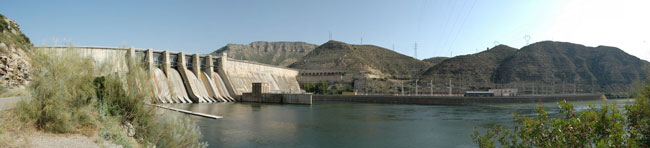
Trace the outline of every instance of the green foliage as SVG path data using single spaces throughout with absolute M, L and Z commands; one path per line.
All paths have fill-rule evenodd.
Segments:
M 320 82 L 315 84 L 313 83 L 308 83 L 304 86 L 306 91 L 309 92 L 317 94 L 325 94 L 327 93 L 329 89 L 328 90 L 329 85 L 326 81 L 322 81 Z
M 533 118 L 515 115 L 514 129 L 505 129 L 499 126 L 489 129 L 482 135 L 476 127 L 472 138 L 474 143 L 478 144 L 479 147 L 493 147 L 497 146 L 508 147 L 650 147 L 650 128 L 649 124 L 650 118 L 650 110 L 648 102 L 648 97 L 650 97 L 650 86 L 646 86 L 634 103 L 625 107 L 625 111 L 618 110 L 615 105 L 602 105 L 599 109 L 592 105 L 586 110 L 580 112 L 576 112 L 572 104 L 564 102 L 559 102 L 563 117 L 551 118 L 543 108 L 538 107 L 537 111 L 538 115 Z
M 33 99 L 31 102 L 22 102 L 17 105 L 17 109 L 21 118 L 29 123 L 34 123 L 39 128 L 50 132 L 61 133 L 66 133 L 75 131 L 79 126 L 88 126 L 92 121 L 91 114 L 85 110 L 93 105 L 96 100 L 95 90 L 95 86 L 91 83 L 94 79 L 94 66 L 89 58 L 80 58 L 79 53 L 69 50 L 62 52 L 48 52 L 40 50 L 33 52 L 34 59 L 40 59 L 32 61 L 32 73 L 33 79 L 28 88 Z
M 634 104 L 626 106 L 626 113 L 628 122 L 626 122 L 630 132 L 629 133 L 631 138 L 638 142 L 639 146 L 644 147 L 650 147 L 650 103 L 648 102 L 650 97 L 650 85 L 645 85 L 640 92 L 637 99 L 636 99 Z
M 336 94 L 343 94 L 341 93 L 345 90 L 341 90 L 329 89 L 330 85 L 325 81 L 320 81 L 320 82 L 315 84 L 313 83 L 307 83 L 304 85 L 305 91 L 310 92 L 316 94 L 331 94 L 329 95 Z M 346 91 L 348 88 L 346 86 Z M 351 86 L 349 89 L 352 89 Z

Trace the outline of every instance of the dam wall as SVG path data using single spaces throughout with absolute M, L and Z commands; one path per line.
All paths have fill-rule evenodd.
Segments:
M 301 93 L 300 87 L 296 78 L 299 72 L 297 70 L 273 66 L 246 61 L 231 59 L 224 55 L 220 60 L 222 66 L 219 67 L 219 74 L 224 75 L 227 86 L 231 86 L 231 94 L 240 96 L 244 93 L 252 91 L 252 83 L 264 83 L 269 84 L 270 92 L 275 93 Z
M 153 88 L 153 94 L 155 95 L 157 103 L 201 103 L 224 102 L 233 102 L 240 99 L 241 94 L 251 92 L 252 83 L 261 82 L 270 84 L 270 91 L 276 93 L 298 93 L 302 92 L 296 79 L 298 72 L 297 70 L 240 60 L 228 59 L 226 54 L 219 56 L 192 54 L 186 54 L 182 52 L 157 51 L 152 49 L 118 48 L 96 47 L 72 47 L 36 47 L 45 50 L 53 50 L 53 52 L 60 52 L 68 49 L 78 51 L 82 56 L 93 58 L 96 66 L 103 67 L 102 65 L 109 64 L 113 65 L 111 69 L 101 68 L 98 76 L 102 76 L 107 74 L 116 72 L 120 73 L 129 71 L 128 64 L 129 61 L 141 61 L 143 68 L 149 71 Z

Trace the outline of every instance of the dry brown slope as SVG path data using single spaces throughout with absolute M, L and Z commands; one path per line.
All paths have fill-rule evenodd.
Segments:
M 502 62 L 516 53 L 518 49 L 503 45 L 500 45 L 479 53 L 459 56 L 447 59 L 433 66 L 422 73 L 422 78 L 428 79 L 451 78 L 457 80 L 462 80 L 468 82 L 473 82 L 485 84 L 486 83 L 491 83 L 491 78 L 493 74 Z
M 570 83 L 574 83 L 583 88 L 577 89 L 589 89 L 593 86 L 596 91 L 617 93 L 626 91 L 634 81 L 645 81 L 648 76 L 647 66 L 648 62 L 626 53 L 619 48 L 606 46 L 588 47 L 583 45 L 564 42 L 543 41 L 524 47 L 511 58 L 505 61 L 497 70 L 494 81 L 498 83 L 527 82 L 534 82 L 546 84 Z
M 372 45 L 352 45 L 337 41 L 329 41 L 326 43 L 319 46 L 307 55 L 301 60 L 289 66 L 290 68 L 305 69 L 313 69 L 317 70 L 321 69 L 330 70 L 342 70 L 365 71 L 369 72 L 373 74 L 385 77 L 403 78 L 407 78 L 417 74 L 424 69 L 430 66 L 430 63 L 424 62 L 402 54 L 380 47 Z

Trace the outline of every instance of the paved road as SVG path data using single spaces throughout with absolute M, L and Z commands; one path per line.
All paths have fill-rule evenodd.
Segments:
M 14 97 L 0 98 L 0 111 L 3 110 L 15 107 L 16 104 L 21 100 L 26 99 L 26 97 L 18 96 L 16 97 Z

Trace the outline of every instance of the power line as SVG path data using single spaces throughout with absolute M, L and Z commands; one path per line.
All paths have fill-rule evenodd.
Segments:
M 454 45 L 459 35 L 463 29 L 464 27 L 464 25 L 471 14 L 475 5 L 477 0 L 475 0 L 472 4 L 472 6 L 471 6 L 469 11 L 463 20 L 453 40 L 450 44 L 450 48 Z M 464 6 L 463 7 L 464 9 Z
M 463 14 L 459 13 L 458 14 L 457 16 L 453 16 L 455 17 L 454 22 L 451 29 L 450 30 L 449 34 L 446 36 L 448 37 L 452 36 L 453 32 L 453 31 L 456 27 L 459 20 L 462 15 Z M 451 48 L 451 44 L 450 42 L 454 40 L 448 40 L 451 38 L 447 38 L 445 44 L 446 48 L 450 48 L 448 49 L 452 50 Z M 465 1 L 460 9 L 460 11 L 462 11 L 465 7 L 467 3 L 467 1 Z M 460 29 L 462 28 L 457 28 Z

